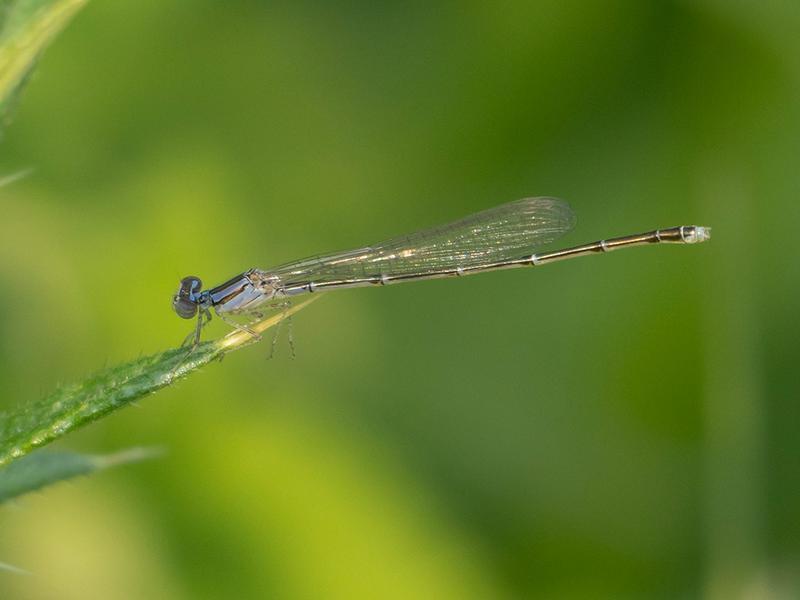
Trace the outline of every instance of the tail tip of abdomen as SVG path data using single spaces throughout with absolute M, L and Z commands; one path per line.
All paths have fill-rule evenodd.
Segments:
M 711 239 L 711 228 L 704 226 L 685 226 L 681 228 L 681 236 L 684 242 L 688 244 L 701 243 Z

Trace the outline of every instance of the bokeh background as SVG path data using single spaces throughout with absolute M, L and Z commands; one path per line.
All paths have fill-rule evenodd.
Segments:
M 800 411 L 797 370 L 800 113 L 800 5 L 791 0 L 414 2 L 410 3 L 115 0 L 90 3 L 47 52 L 0 146 L 0 173 L 35 169 L 25 180 L 0 190 L 0 406 L 16 406 L 102 367 L 177 344 L 188 331 L 168 306 L 179 277 L 192 273 L 213 284 L 252 266 L 265 267 L 315 253 L 361 245 L 525 196 L 554 195 L 570 200 L 580 219 L 566 244 L 684 223 L 711 225 L 715 238 L 706 246 L 648 248 L 526 271 L 331 294 L 294 317 L 295 361 L 282 339 L 275 359 L 267 360 L 268 344 L 256 345 L 65 440 L 61 446 L 95 453 L 142 445 L 166 447 L 165 457 L 49 489 L 0 511 L 0 560 L 26 568 L 33 575 L 0 574 L 2 599 L 455 598 L 800 598 Z

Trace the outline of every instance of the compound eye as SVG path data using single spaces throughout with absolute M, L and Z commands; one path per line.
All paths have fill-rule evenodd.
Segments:
M 189 296 L 193 293 L 198 293 L 202 288 L 202 282 L 199 277 L 193 276 L 187 276 L 182 279 L 180 283 L 179 294 L 183 296 Z
M 197 314 L 198 308 L 196 303 L 180 295 L 175 295 L 172 302 L 173 308 L 180 317 L 186 319 L 191 319 Z
M 173 296 L 172 303 L 173 308 L 178 315 L 185 319 L 189 319 L 195 316 L 198 310 L 197 302 L 197 298 L 202 287 L 202 281 L 197 277 L 193 276 L 189 276 L 182 279 L 177 293 Z

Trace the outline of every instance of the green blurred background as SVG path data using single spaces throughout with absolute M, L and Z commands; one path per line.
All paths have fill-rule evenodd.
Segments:
M 570 200 L 580 219 L 567 244 L 686 222 L 715 227 L 710 245 L 649 248 L 544 268 L 328 295 L 294 318 L 295 361 L 284 339 L 270 362 L 267 343 L 250 348 L 65 440 L 60 446 L 100 453 L 134 445 L 164 446 L 167 456 L 31 495 L 0 512 L 0 559 L 34 572 L 30 577 L 0 573 L 0 597 L 5 599 L 452 598 L 800 598 L 800 408 L 796 368 L 800 274 L 796 255 L 800 181 L 800 6 L 794 0 L 374 3 L 118 0 L 90 3 L 46 54 L 0 146 L 0 173 L 33 167 L 30 177 L 0 191 L 0 407 L 16 406 L 104 366 L 176 345 L 188 331 L 168 306 L 179 277 L 192 273 L 213 284 L 252 266 L 265 267 L 315 253 L 362 245 L 525 196 L 554 195 Z

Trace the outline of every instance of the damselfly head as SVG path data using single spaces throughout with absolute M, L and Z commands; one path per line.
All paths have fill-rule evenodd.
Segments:
M 172 299 L 172 304 L 173 308 L 178 315 L 185 319 L 191 319 L 197 314 L 198 308 L 198 296 L 202 287 L 202 281 L 197 277 L 189 276 L 182 279 L 178 290 Z

